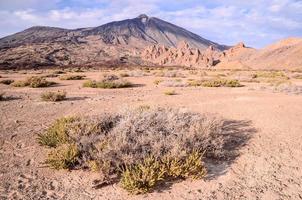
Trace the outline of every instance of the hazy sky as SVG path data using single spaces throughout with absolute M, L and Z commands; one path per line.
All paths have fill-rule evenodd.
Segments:
M 44 0 L 0 0 L 0 38 L 36 25 L 41 25 L 68 28 L 76 28 L 98 26 L 111 21 L 122 20 L 128 18 L 133 18 L 142 13 L 152 16 L 157 17 L 183 27 L 208 39 L 223 44 L 232 45 L 240 41 L 244 41 L 247 45 L 255 47 L 262 47 L 277 40 L 287 37 L 294 36 L 298 36 L 302 37 L 302 0 L 292 0 L 185 0 Z

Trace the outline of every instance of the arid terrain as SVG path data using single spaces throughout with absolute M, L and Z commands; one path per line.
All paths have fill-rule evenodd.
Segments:
M 208 70 L 197 69 L 187 70 L 180 68 L 175 69 L 163 68 L 85 70 L 76 72 L 72 69 L 61 70 L 62 75 L 53 69 L 27 70 L 14 71 L 10 70 L 0 70 L 0 81 L 11 79 L 15 81 L 20 80 L 33 76 L 47 76 L 47 80 L 57 82 L 52 86 L 43 88 L 15 87 L 11 85 L 0 84 L 0 93 L 4 92 L 3 99 L 0 103 L 0 199 L 248 199 L 274 199 L 278 200 L 289 199 L 302 199 L 302 89 L 302 72 L 296 71 Z M 229 134 L 231 144 L 229 149 L 236 152 L 237 156 L 226 160 L 205 161 L 205 166 L 208 172 L 206 176 L 200 180 L 187 179 L 168 182 L 155 188 L 155 190 L 147 194 L 131 195 L 117 183 L 98 188 L 93 187 L 100 175 L 85 169 L 65 170 L 57 170 L 51 169 L 43 164 L 49 151 L 37 142 L 38 135 L 45 131 L 56 119 L 65 116 L 94 116 L 103 113 L 113 113 L 126 108 L 134 108 L 140 106 L 181 108 L 202 114 L 214 114 L 224 119 L 228 126 L 222 130 Z M 133 83 L 132 87 L 126 88 L 107 89 L 83 87 L 83 83 L 89 80 L 99 80 L 103 74 L 115 74 Z M 209 87 L 199 82 L 209 80 L 235 80 L 240 81 L 240 87 Z M 66 91 L 66 100 L 55 102 L 42 101 L 41 94 L 46 91 Z M 84 75 L 84 80 L 61 80 L 60 76 L 71 75 Z

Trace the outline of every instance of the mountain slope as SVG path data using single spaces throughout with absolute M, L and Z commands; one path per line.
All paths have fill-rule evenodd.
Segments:
M 225 51 L 220 63 L 218 64 L 217 68 L 241 68 L 264 69 L 288 69 L 293 70 L 298 69 L 302 69 L 302 38 L 288 38 L 270 45 L 262 49 L 255 49 L 246 47 L 243 45 L 238 45 Z
M 218 50 L 223 50 L 228 47 L 218 44 L 203 38 L 182 28 L 162 20 L 144 15 L 141 15 L 136 18 L 113 22 L 96 27 L 76 29 L 72 30 L 68 29 L 38 26 L 30 28 L 18 33 L 0 39 L 0 68 L 31 67 L 61 65 L 100 65 L 107 62 L 119 63 L 122 61 L 131 64 L 142 64 L 142 60 L 139 57 L 140 52 L 148 45 L 164 45 L 170 47 L 175 47 L 182 41 L 186 41 L 190 46 L 204 50 L 211 46 Z

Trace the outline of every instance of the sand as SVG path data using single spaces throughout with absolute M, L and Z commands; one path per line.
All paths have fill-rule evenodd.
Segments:
M 152 82 L 156 79 L 170 79 L 151 76 L 126 78 L 139 86 L 125 89 L 102 89 L 82 88 L 83 80 L 75 81 L 61 81 L 57 78 L 48 78 L 60 83 L 54 87 L 46 88 L 14 88 L 10 86 L 0 85 L 0 91 L 5 91 L 6 95 L 15 97 L 9 100 L 0 102 L 0 199 L 175 199 L 298 199 L 302 199 L 302 95 L 297 95 L 282 93 L 274 93 L 268 90 L 250 89 L 262 83 L 245 83 L 245 87 L 235 88 L 214 88 L 192 87 L 174 88 L 178 95 L 169 96 L 162 94 L 168 89 L 162 85 L 157 86 Z M 68 171 L 64 170 L 56 171 L 42 165 L 48 151 L 36 143 L 36 135 L 44 130 L 56 119 L 63 116 L 78 115 L 95 115 L 99 113 L 116 111 L 126 106 L 138 106 L 141 105 L 181 107 L 201 113 L 215 113 L 226 119 L 234 121 L 230 128 L 239 132 L 251 134 L 251 139 L 244 141 L 246 145 L 238 149 L 240 155 L 234 160 L 227 162 L 219 162 L 207 167 L 210 174 L 203 180 L 187 180 L 161 186 L 151 194 L 131 196 L 117 184 L 98 189 L 93 188 L 93 181 L 98 178 L 98 174 L 80 170 Z M 61 102 L 44 102 L 40 100 L 40 94 L 45 91 L 55 91 L 58 90 L 66 90 L 68 99 Z M 4 74 L 3 71 L 0 75 L 6 78 L 21 79 L 31 75 L 27 74 L 14 73 Z M 87 78 L 98 79 L 100 72 L 84 72 Z M 195 77 L 195 75 L 188 75 L 185 79 Z M 300 85 L 302 81 L 295 80 Z

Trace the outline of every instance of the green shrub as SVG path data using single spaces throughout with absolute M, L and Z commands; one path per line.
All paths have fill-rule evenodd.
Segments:
M 40 145 L 51 147 L 56 147 L 62 144 L 69 142 L 70 140 L 68 136 L 68 132 L 73 122 L 74 122 L 79 119 L 78 118 L 72 117 L 66 117 L 59 119 L 54 122 L 53 125 L 48 128 L 45 133 L 41 134 L 38 135 L 38 141 Z
M 0 83 L 2 84 L 9 85 L 13 83 L 15 81 L 11 79 L 4 79 L 6 80 L 1 80 Z
M 125 88 L 133 86 L 133 84 L 131 82 L 123 80 L 106 81 L 100 81 L 100 82 L 88 80 L 84 84 L 83 82 L 83 87 L 100 88 L 108 89 L 119 88 Z
M 60 79 L 61 80 L 83 80 L 85 76 L 83 75 L 63 75 L 65 76 L 61 76 Z
M 41 94 L 41 99 L 44 101 L 51 101 L 55 102 L 58 101 L 62 101 L 66 99 L 66 92 L 64 91 L 60 91 L 56 92 L 45 92 Z
M 80 153 L 76 145 L 74 144 L 64 144 L 55 149 L 51 150 L 51 152 L 49 153 L 47 158 L 45 162 L 48 166 L 54 169 L 71 169 L 77 164 Z
M 137 194 L 146 193 L 153 189 L 160 181 L 170 180 L 172 178 L 189 178 L 198 179 L 203 178 L 206 174 L 206 170 L 202 161 L 203 154 L 197 151 L 193 151 L 192 153 L 188 154 L 185 158 L 181 159 L 177 158 L 159 158 L 157 159 L 153 156 L 145 158 L 142 163 L 138 163 L 133 166 L 126 167 L 121 176 L 121 181 L 122 187 L 132 194 Z
M 15 87 L 24 87 L 28 86 L 33 88 L 44 87 L 48 87 L 55 84 L 56 83 L 48 81 L 43 77 L 35 76 L 31 76 L 33 77 L 30 77 L 23 81 L 17 81 L 11 84 Z
M 214 79 L 215 80 L 211 80 L 203 81 L 202 84 L 203 87 L 242 87 L 242 86 L 238 80 L 232 80 Z
M 164 173 L 165 173 L 160 162 L 158 161 L 153 157 L 149 157 L 144 159 L 142 163 L 137 164 L 133 166 L 127 166 L 125 170 L 122 172 L 121 179 L 121 183 L 122 187 L 132 194 L 140 194 L 149 192 L 158 182 L 164 179 Z
M 284 78 L 288 79 L 288 78 L 285 74 L 284 72 L 280 71 L 270 71 L 266 72 L 264 71 L 261 71 L 257 72 L 253 74 L 252 73 L 252 78 Z

